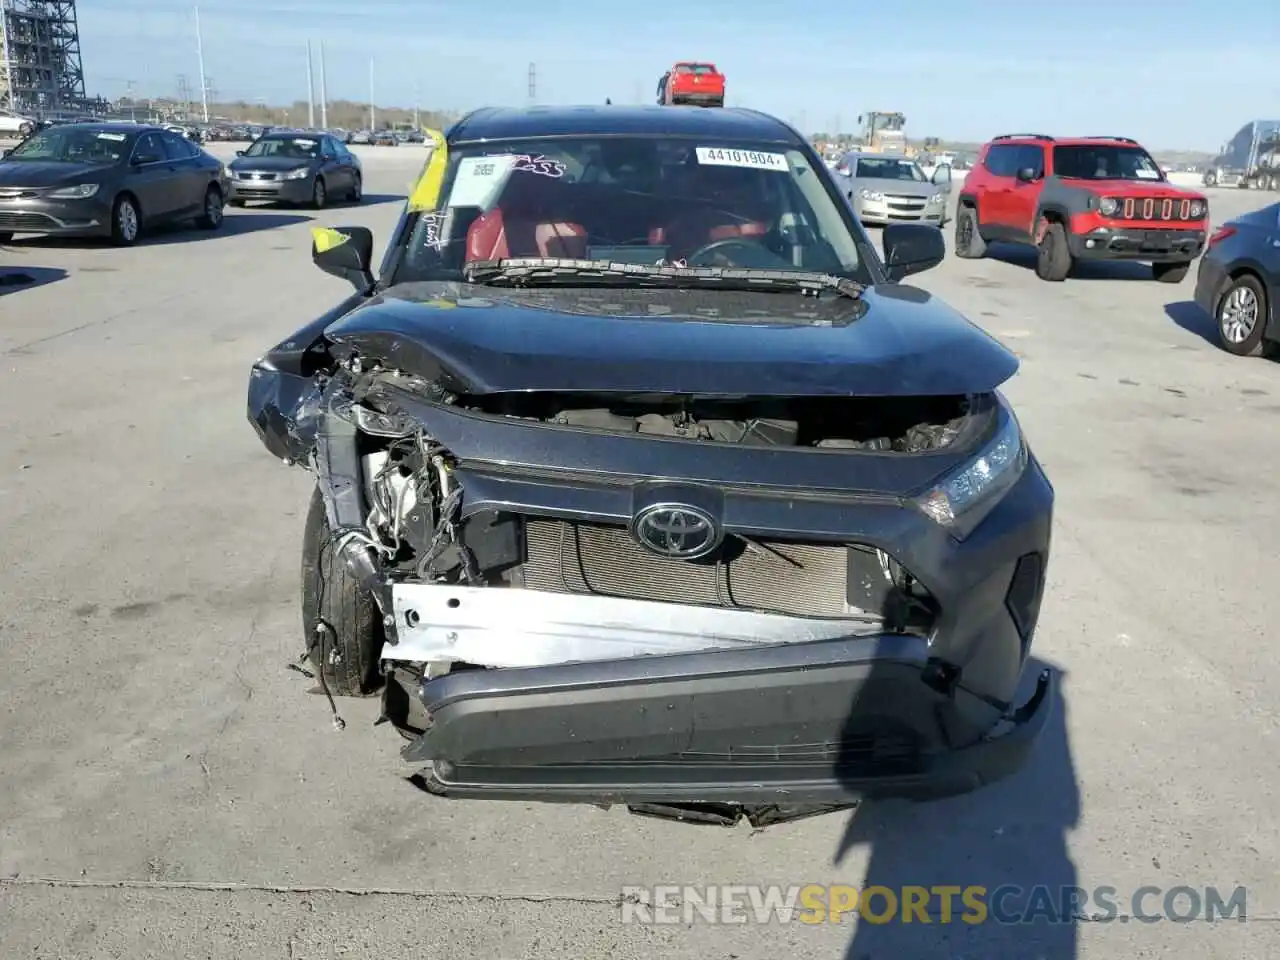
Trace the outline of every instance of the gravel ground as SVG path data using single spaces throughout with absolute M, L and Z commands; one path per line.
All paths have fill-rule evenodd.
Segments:
M 168 231 L 131 250 L 33 239 L 0 249 L 0 268 L 19 267 L 38 281 L 0 296 L 0 420 L 8 443 L 0 465 L 0 547 L 11 559 L 0 608 L 0 909 L 0 950 L 6 957 L 77 958 L 587 957 L 768 958 L 790 955 L 863 958 L 1262 958 L 1280 950 L 1280 832 L 1273 811 L 1280 661 L 1265 651 L 1267 625 L 1280 619 L 1279 513 L 1265 478 L 1279 474 L 1280 365 L 1227 356 L 1190 302 L 1193 276 L 1176 286 L 1151 283 L 1138 268 L 1099 266 L 1061 285 L 1038 282 L 1025 255 L 946 263 L 914 282 L 949 301 L 1020 354 L 1024 367 L 1007 389 L 1058 492 L 1054 553 L 1035 655 L 1066 671 L 1054 724 L 1030 767 L 1000 786 L 931 806 L 880 804 L 755 833 L 648 821 L 617 810 L 430 800 L 404 782 L 395 734 L 373 727 L 375 703 L 343 702 L 346 730 L 334 733 L 325 704 L 286 663 L 301 652 L 297 607 L 299 543 L 309 480 L 266 457 L 244 418 L 245 373 L 257 354 L 347 291 L 308 263 L 308 226 L 364 223 L 386 238 L 423 152 L 405 147 L 365 153 L 367 202 L 359 208 L 230 211 L 223 232 Z M 1248 923 L 1089 923 L 1077 925 L 643 925 L 622 923 L 617 902 L 624 884 L 807 883 L 1115 886 L 1122 906 L 1139 886 L 1248 887 Z M 1211 195 L 1217 222 L 1267 198 L 1224 190 Z

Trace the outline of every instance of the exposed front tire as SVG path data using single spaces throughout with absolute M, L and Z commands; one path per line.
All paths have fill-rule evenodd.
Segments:
M 1218 299 L 1215 314 L 1220 342 L 1225 350 L 1237 356 L 1254 357 L 1264 355 L 1267 346 L 1264 340 L 1267 312 L 1267 295 L 1263 284 L 1253 274 L 1244 274 L 1229 282 Z
M 313 184 L 312 205 L 315 209 L 321 209 L 327 204 L 327 188 L 322 177 L 317 177 Z
M 197 220 L 197 224 L 201 229 L 210 230 L 217 230 L 223 224 L 223 209 L 224 203 L 221 191 L 216 185 L 209 185 L 205 195 L 203 213 Z
M 136 200 L 129 194 L 123 194 L 115 200 L 113 207 L 111 230 L 111 242 L 117 246 L 131 246 L 137 243 L 141 232 L 141 214 Z
M 976 207 L 966 204 L 958 207 L 955 222 L 954 246 L 957 257 L 964 259 L 978 259 L 984 257 L 986 252 L 986 244 L 980 232 Z
M 1068 244 L 1066 231 L 1061 223 L 1049 222 L 1044 227 L 1037 246 L 1036 274 L 1043 280 L 1054 282 L 1060 282 L 1066 279 L 1073 266 L 1073 260 Z
M 302 552 L 302 616 L 304 640 L 312 667 L 333 696 L 366 696 L 381 688 L 378 662 L 383 640 L 381 613 L 373 595 L 358 582 L 328 524 L 323 497 L 317 487 L 313 492 L 305 524 Z
M 363 193 L 362 192 L 362 177 L 358 173 L 354 178 L 352 187 L 349 193 L 348 198 L 351 203 L 358 204 L 362 202 Z
M 1191 265 L 1190 261 L 1173 263 L 1153 263 L 1152 268 L 1154 279 L 1160 282 L 1169 283 L 1179 283 L 1185 278 Z

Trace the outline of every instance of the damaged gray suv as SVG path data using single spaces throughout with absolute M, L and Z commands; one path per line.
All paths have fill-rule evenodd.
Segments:
M 355 294 L 268 352 L 251 370 L 247 414 L 268 451 L 317 477 L 303 545 L 302 611 L 306 647 L 323 687 L 333 695 L 382 695 L 383 716 L 409 741 L 402 752 L 421 787 L 447 797 L 613 803 L 675 815 L 713 806 L 746 814 L 831 808 L 868 795 L 931 797 L 966 791 L 1015 771 L 1029 753 L 1049 714 L 1053 676 L 1045 670 L 1018 699 L 1044 589 L 1054 493 L 998 388 L 1018 370 L 1017 358 L 934 296 L 898 281 L 943 260 L 943 236 L 933 225 L 890 224 L 879 257 L 814 150 L 791 127 L 755 111 L 606 107 L 476 111 L 437 137 L 375 277 L 373 236 L 364 227 L 314 230 L 314 263 L 355 286 Z

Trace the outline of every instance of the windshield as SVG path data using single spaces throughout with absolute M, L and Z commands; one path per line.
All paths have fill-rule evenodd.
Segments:
M 49 128 L 25 140 L 8 155 L 7 160 L 79 163 L 109 165 L 119 162 L 127 155 L 129 147 L 129 135 L 122 133 L 61 126 Z
M 260 138 L 245 151 L 245 157 L 278 157 L 296 159 L 310 159 L 318 156 L 320 147 L 318 140 L 311 138 L 283 137 Z
M 1164 176 L 1154 159 L 1141 147 L 1100 144 L 1086 145 L 1056 146 L 1053 151 L 1053 171 L 1055 175 L 1073 179 L 1096 180 L 1163 180 Z
M 584 259 L 646 265 L 713 266 L 825 273 L 865 282 L 869 280 L 851 213 L 828 183 L 827 171 L 812 166 L 803 152 L 774 144 L 734 143 L 673 138 L 608 136 L 493 142 L 450 148 L 437 203 L 419 216 L 394 277 L 395 282 L 460 279 L 466 262 L 532 257 Z
M 877 158 L 860 158 L 857 162 L 855 177 L 862 178 L 887 179 L 920 182 L 926 182 L 927 178 L 915 163 L 908 160 Z

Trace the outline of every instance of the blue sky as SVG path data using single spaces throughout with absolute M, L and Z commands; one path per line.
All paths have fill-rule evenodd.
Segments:
M 1093 0 L 1052 4 L 990 0 L 823 4 L 811 0 L 666 3 L 626 3 L 364 0 L 203 0 L 200 7 L 206 70 L 219 99 L 259 99 L 282 104 L 306 98 L 306 40 L 325 43 L 329 97 L 368 100 L 370 58 L 374 56 L 374 95 L 381 106 L 414 105 L 455 109 L 527 102 L 528 63 L 537 63 L 537 94 L 541 102 L 651 101 L 658 76 L 677 58 L 712 59 L 727 74 L 730 105 L 752 106 L 800 123 L 808 130 L 828 129 L 839 119 L 847 130 L 866 109 L 897 109 L 906 114 L 909 134 L 975 140 L 1011 130 L 1132 135 L 1152 148 L 1216 148 L 1248 119 L 1280 114 L 1280 85 L 1274 70 L 1280 3 L 1258 1 L 1243 18 L 1194 0 L 1126 4 Z M 83 57 L 89 92 L 118 97 L 132 80 L 140 95 L 175 95 L 180 73 L 198 90 L 194 5 L 183 0 L 78 0 Z

